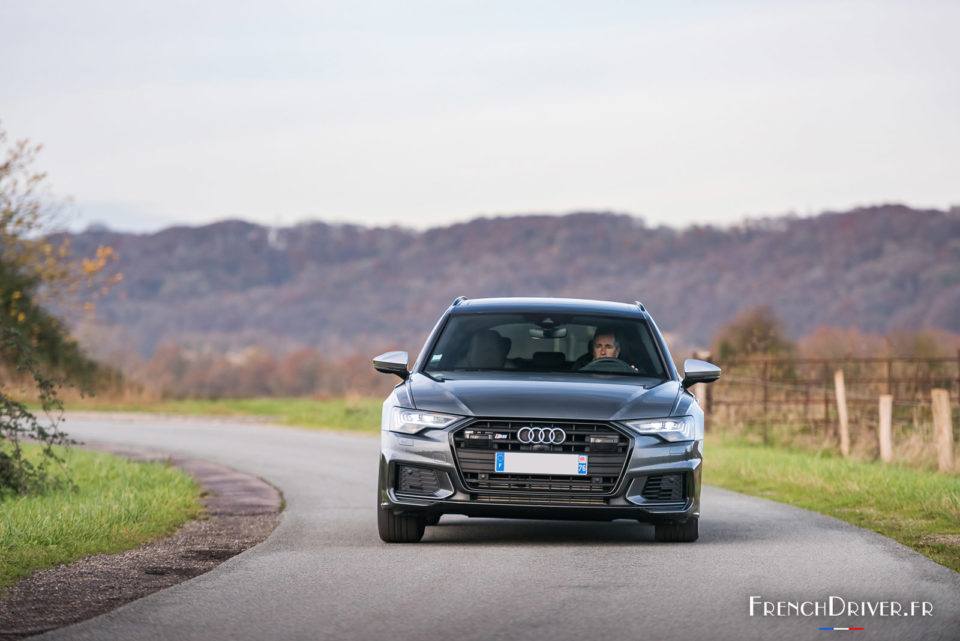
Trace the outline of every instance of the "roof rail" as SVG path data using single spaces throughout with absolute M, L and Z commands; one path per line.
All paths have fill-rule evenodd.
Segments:
M 640 311 L 645 312 L 646 312 L 646 310 L 643 304 L 639 301 L 635 301 L 635 305 L 638 307 Z
M 459 296 L 453 301 L 452 306 L 456 306 L 467 299 L 467 297 L 465 296 Z

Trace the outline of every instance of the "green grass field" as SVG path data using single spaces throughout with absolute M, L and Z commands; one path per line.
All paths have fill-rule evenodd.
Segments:
M 176 400 L 149 402 L 129 401 L 114 401 L 96 398 L 85 398 L 67 403 L 68 410 L 143 412 L 182 415 L 257 417 L 280 424 L 311 428 L 319 428 L 378 433 L 380 429 L 382 399 L 365 398 L 335 399 L 321 401 L 301 398 L 269 398 L 202 400 Z
M 845 460 L 836 455 L 794 451 L 709 438 L 705 446 L 704 483 L 801 507 L 837 518 L 892 538 L 922 553 L 941 564 L 960 572 L 960 477 L 876 463 Z
M 40 495 L 13 496 L 0 501 L 0 587 L 7 585 L 35 570 L 73 561 L 96 553 L 114 553 L 135 547 L 145 541 L 171 533 L 180 525 L 200 514 L 199 489 L 192 479 L 178 469 L 159 463 L 136 463 L 111 455 L 71 449 L 64 454 L 79 491 L 52 490 Z M 25 446 L 35 456 L 38 446 Z

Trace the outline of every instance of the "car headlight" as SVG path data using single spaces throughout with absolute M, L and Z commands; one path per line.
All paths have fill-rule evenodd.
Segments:
M 669 441 L 682 441 L 693 440 L 695 436 L 695 420 L 693 416 L 684 416 L 682 417 L 625 421 L 624 424 L 636 432 L 643 435 L 654 435 L 659 436 Z
M 425 429 L 438 429 L 446 427 L 460 418 L 459 416 L 401 408 L 394 408 L 392 420 L 389 430 L 395 432 L 410 434 L 416 434 Z

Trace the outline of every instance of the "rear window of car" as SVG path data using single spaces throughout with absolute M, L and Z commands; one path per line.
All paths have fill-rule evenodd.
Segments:
M 538 313 L 534 314 L 508 313 L 500 314 L 454 314 L 447 321 L 424 368 L 428 372 L 467 370 L 505 370 L 539 372 L 597 372 L 658 378 L 666 378 L 666 371 L 651 329 L 644 319 L 602 316 Z M 615 336 L 619 351 L 615 359 L 595 363 L 592 341 L 598 330 Z

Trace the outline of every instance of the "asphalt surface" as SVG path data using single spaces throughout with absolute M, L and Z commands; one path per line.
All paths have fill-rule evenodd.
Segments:
M 837 634 L 858 634 L 865 639 L 960 639 L 960 576 L 891 540 L 826 517 L 776 503 L 705 487 L 700 541 L 692 544 L 656 544 L 649 526 L 626 522 L 599 523 L 478 519 L 447 516 L 416 545 L 383 544 L 377 537 L 375 511 L 378 439 L 267 426 L 152 419 L 70 420 L 65 427 L 76 438 L 141 445 L 214 461 L 263 477 L 282 491 L 287 503 L 280 525 L 266 541 L 201 576 L 132 603 L 106 615 L 35 638 L 50 639 L 205 639 L 438 639 L 476 640 L 519 639 L 821 639 Z M 750 617 L 751 596 L 767 601 L 844 603 L 897 601 L 908 612 L 912 602 L 929 602 L 930 616 L 798 616 L 784 604 L 781 616 L 764 616 L 762 603 Z M 820 627 L 862 627 L 864 632 L 820 631 Z

